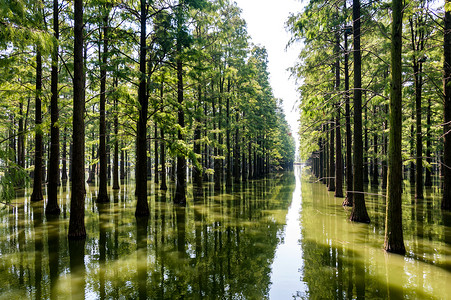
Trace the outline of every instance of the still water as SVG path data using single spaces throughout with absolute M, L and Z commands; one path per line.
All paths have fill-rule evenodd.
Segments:
M 151 217 L 145 220 L 136 220 L 134 216 L 134 188 L 132 183 L 123 183 L 119 192 L 110 191 L 111 202 L 104 205 L 95 205 L 96 186 L 87 186 L 86 217 L 87 240 L 74 242 L 67 240 L 70 197 L 67 186 L 60 189 L 61 215 L 55 219 L 45 217 L 43 203 L 29 203 L 30 190 L 0 211 L 0 299 L 192 299 L 382 299 L 451 299 L 451 215 L 440 212 L 440 196 L 428 190 L 425 200 L 415 202 L 409 191 L 409 186 L 405 188 L 403 213 L 405 240 L 408 253 L 405 257 L 387 254 L 382 250 L 384 230 L 384 198 L 373 195 L 366 198 L 371 221 L 369 225 L 348 222 L 350 210 L 341 206 L 342 199 L 337 199 L 320 183 L 314 182 L 298 166 L 294 172 L 275 175 L 267 179 L 255 180 L 234 188 L 233 193 L 215 193 L 212 185 L 206 184 L 203 195 L 190 198 L 186 207 L 178 207 L 171 204 L 172 187 L 168 192 L 159 191 L 149 182 Z M 374 194 L 382 194 L 381 190 L 370 190 Z

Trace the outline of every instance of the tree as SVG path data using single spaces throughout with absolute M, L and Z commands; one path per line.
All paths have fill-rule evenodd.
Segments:
M 42 128 L 41 126 L 42 122 L 41 99 L 40 92 L 42 88 L 42 60 L 40 50 L 37 50 L 36 59 L 36 89 L 35 112 L 35 168 L 33 186 L 33 191 L 31 197 L 31 201 L 38 201 L 43 200 L 42 189 L 42 159 L 43 153 L 42 132 Z
M 392 10 L 393 20 L 391 36 L 392 43 L 391 50 L 391 81 L 390 108 L 390 122 L 388 164 L 388 176 L 385 225 L 385 236 L 384 249 L 389 252 L 404 254 L 405 250 L 403 239 L 402 220 L 402 209 L 401 205 L 402 187 L 401 181 L 402 177 L 402 164 L 401 149 L 402 137 L 401 133 L 402 123 L 402 63 L 401 59 L 402 49 L 402 23 L 403 9 L 402 0 L 393 0 L 392 5 Z
M 57 193 L 59 178 L 59 161 L 60 157 L 59 152 L 60 148 L 59 137 L 59 127 L 58 120 L 59 116 L 58 103 L 58 99 L 59 95 L 58 90 L 58 53 L 59 25 L 59 9 L 58 0 L 53 0 L 53 20 L 54 42 L 52 53 L 51 82 L 51 125 L 50 158 L 48 172 L 48 201 L 45 212 L 47 216 L 51 214 L 57 215 L 60 213 L 60 209 L 58 205 L 58 201 Z
M 362 131 L 362 107 L 361 72 L 361 63 L 360 40 L 361 35 L 360 28 L 360 0 L 353 0 L 353 33 L 354 55 L 354 145 L 354 155 L 353 168 L 354 166 L 353 183 L 353 204 L 350 219 L 351 221 L 367 223 L 370 222 L 365 203 L 363 185 L 363 154 Z
M 140 73 L 139 76 L 138 99 L 139 105 L 138 109 L 139 115 L 137 126 L 136 149 L 136 188 L 137 204 L 135 212 L 135 216 L 150 216 L 149 208 L 147 200 L 147 153 L 146 130 L 148 106 L 148 97 L 146 85 L 146 58 L 147 54 L 146 33 L 146 25 L 148 9 L 146 2 L 146 0 L 140 0 L 140 40 L 139 69 Z
M 103 28 L 103 52 L 101 53 L 100 72 L 100 115 L 99 138 L 99 160 L 100 164 L 99 181 L 99 192 L 96 201 L 98 203 L 102 203 L 109 202 L 109 199 L 107 189 L 107 168 L 106 133 L 106 93 L 107 71 L 106 71 L 108 60 L 108 45 L 109 37 L 108 33 L 109 17 L 109 8 L 107 2 L 102 9 L 103 14 L 101 23 Z
M 450 135 L 451 129 L 451 8 L 451 0 L 445 0 L 444 30 L 444 52 L 443 73 L 444 115 L 444 137 L 443 160 L 443 164 L 442 168 L 443 172 L 443 192 L 441 206 L 442 210 L 451 210 L 451 133 Z
M 83 44 L 83 0 L 74 0 L 74 63 L 73 86 L 73 149 L 72 182 L 69 228 L 68 235 L 69 239 L 85 239 L 86 235 L 84 220 L 85 186 L 84 157 L 84 109 L 85 105 L 84 98 L 84 83 Z

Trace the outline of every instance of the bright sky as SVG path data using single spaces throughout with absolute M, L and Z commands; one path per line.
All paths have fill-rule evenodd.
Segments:
M 290 74 L 286 69 L 295 65 L 301 45 L 297 45 L 291 46 L 286 52 L 285 48 L 290 38 L 290 34 L 285 29 L 285 23 L 291 12 L 295 13 L 301 11 L 303 5 L 300 0 L 234 0 L 243 11 L 242 17 L 246 20 L 248 31 L 253 43 L 263 46 L 267 49 L 268 54 L 270 79 L 275 98 L 283 99 L 285 114 L 298 143 L 297 133 L 298 131 L 298 115 L 296 102 L 298 97 L 294 80 L 289 78 Z

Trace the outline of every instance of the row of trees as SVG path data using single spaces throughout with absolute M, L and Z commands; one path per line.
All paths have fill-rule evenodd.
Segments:
M 30 170 L 33 180 L 32 201 L 44 200 L 42 184 L 46 176 L 48 182 L 46 214 L 59 214 L 57 190 L 60 181 L 72 180 L 69 237 L 76 239 L 85 237 L 84 220 L 85 172 L 89 168 L 88 182 L 94 179 L 97 165 L 99 189 L 96 202 L 109 202 L 107 183 L 112 173 L 113 189 L 120 189 L 119 181 L 130 167 L 135 171 L 137 205 L 135 216 L 149 216 L 147 181 L 153 173 L 153 180 L 162 189 L 167 189 L 167 170 L 174 174 L 176 187 L 173 202 L 182 205 L 186 203 L 187 169 L 191 172 L 195 192 L 201 192 L 203 180 L 215 180 L 215 190 L 231 189 L 233 184 L 262 176 L 277 169 L 288 169 L 294 160 L 294 142 L 281 107 L 281 101 L 273 96 L 269 81 L 266 49 L 249 44 L 245 24 L 236 5 L 225 1 L 188 0 L 172 1 L 128 1 L 100 0 L 67 2 L 63 1 L 22 1 L 7 2 L 1 9 L 0 36 L 2 77 L 0 81 L 2 128 L 1 145 L 2 189 L 4 198 L 12 191 L 11 187 L 25 184 Z M 48 145 L 48 164 L 44 159 L 44 145 Z M 30 125 L 33 114 L 35 126 Z
M 417 199 L 423 199 L 423 186 L 432 186 L 434 173 L 443 173 L 443 192 L 442 209 L 451 209 L 450 185 L 446 182 L 450 179 L 447 143 L 450 119 L 447 106 L 449 94 L 447 90 L 449 60 L 445 57 L 450 46 L 446 22 L 449 12 L 446 4 L 445 24 L 442 11 L 434 1 L 380 1 L 338 0 L 333 2 L 309 1 L 303 13 L 291 16 L 288 22 L 294 40 L 302 40 L 306 46 L 300 55 L 302 63 L 292 69 L 301 79 L 301 154 L 304 159 L 309 159 L 314 174 L 320 178 L 337 197 L 346 197 L 343 205 L 352 206 L 351 221 L 370 222 L 364 199 L 364 184 L 369 183 L 387 190 L 387 202 L 385 250 L 405 254 L 402 232 L 401 206 L 402 178 L 408 174 Z

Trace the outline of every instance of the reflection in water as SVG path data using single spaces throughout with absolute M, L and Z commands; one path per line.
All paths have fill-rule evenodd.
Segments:
M 145 219 L 136 219 L 134 215 L 135 202 L 133 183 L 124 183 L 119 191 L 111 192 L 111 203 L 95 204 L 96 187 L 87 187 L 86 206 L 86 229 L 88 235 L 86 241 L 67 241 L 69 206 L 68 190 L 60 189 L 60 206 L 63 212 L 60 216 L 49 219 L 43 213 L 43 203 L 30 203 L 28 198 L 19 198 L 0 212 L 0 299 L 25 298 L 62 299 L 175 299 L 179 298 L 210 299 L 270 299 L 311 298 L 317 299 L 428 298 L 449 299 L 446 282 L 451 282 L 451 215 L 440 211 L 440 195 L 426 189 L 424 201 L 411 201 L 408 183 L 405 188 L 404 213 L 406 246 L 409 252 L 406 257 L 388 254 L 383 251 L 385 203 L 383 197 L 367 196 L 367 205 L 372 221 L 369 225 L 348 222 L 350 210 L 342 208 L 340 199 L 335 198 L 319 183 L 311 183 L 305 178 L 301 179 L 301 171 L 298 167 L 294 173 L 279 174 L 267 179 L 252 180 L 238 187 L 234 185 L 232 193 L 216 193 L 213 183 L 205 182 L 203 190 L 194 193 L 189 189 L 190 200 L 184 208 L 171 204 L 174 184 L 168 184 L 169 191 L 160 191 L 149 184 L 151 216 Z M 372 190 L 375 194 L 384 192 Z

